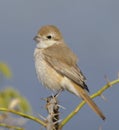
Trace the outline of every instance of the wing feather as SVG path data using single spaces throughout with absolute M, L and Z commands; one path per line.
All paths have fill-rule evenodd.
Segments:
M 84 89 L 86 89 L 88 92 L 89 90 L 86 84 L 85 83 L 86 78 L 85 77 L 77 65 L 77 58 L 73 52 L 65 45 L 60 44 L 62 45 L 58 46 L 60 45 L 54 45 L 54 47 L 50 47 L 47 49 L 45 49 L 43 53 L 44 53 L 44 57 L 46 62 L 51 66 L 59 73 L 64 76 L 65 76 L 80 86 Z

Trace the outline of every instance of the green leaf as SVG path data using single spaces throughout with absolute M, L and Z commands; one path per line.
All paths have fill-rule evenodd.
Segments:
M 0 73 L 3 73 L 1 74 L 7 78 L 11 78 L 12 77 L 12 73 L 8 65 L 2 62 L 0 62 Z
M 0 107 L 6 108 L 15 109 L 18 111 L 20 111 L 26 113 L 31 113 L 31 108 L 30 104 L 27 99 L 20 94 L 17 90 L 11 87 L 8 87 L 2 90 L 0 90 Z

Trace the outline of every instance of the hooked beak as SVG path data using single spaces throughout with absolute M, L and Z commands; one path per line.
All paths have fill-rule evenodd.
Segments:
M 35 40 L 37 43 L 40 42 L 40 37 L 38 36 L 36 36 L 32 39 Z

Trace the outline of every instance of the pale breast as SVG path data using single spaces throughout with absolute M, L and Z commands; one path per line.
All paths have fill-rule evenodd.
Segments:
M 35 66 L 38 79 L 39 80 L 40 80 L 43 85 L 50 89 L 54 91 L 60 90 L 61 89 L 61 85 L 59 84 L 61 84 L 62 76 L 55 71 L 44 59 L 44 57 L 42 53 L 43 50 L 42 49 L 38 49 L 36 48 L 34 52 Z

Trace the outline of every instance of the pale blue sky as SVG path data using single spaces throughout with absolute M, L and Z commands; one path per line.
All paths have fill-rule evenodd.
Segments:
M 66 1 L 62 0 L 58 1 L 54 0 L 49 1 L 47 0 L 18 0 L 20 1 L 12 0 L 0 0 L 0 61 L 4 61 L 11 67 L 13 74 L 13 79 L 9 81 L 5 81 L 4 86 L 8 85 L 13 86 L 19 90 L 30 102 L 33 107 L 33 111 L 35 115 L 41 114 L 45 116 L 48 115 L 44 109 L 45 102 L 41 100 L 42 97 L 46 97 L 52 93 L 51 91 L 45 89 L 38 81 L 36 77 L 34 64 L 33 57 L 33 52 L 35 47 L 35 43 L 32 38 L 35 36 L 37 31 L 42 25 L 51 24 L 58 26 L 63 34 L 64 38 L 67 43 L 78 56 L 79 58 L 79 65 L 83 72 L 87 78 L 87 83 L 92 94 L 94 92 L 103 86 L 106 82 L 104 78 L 104 74 L 108 76 L 111 81 L 117 78 L 117 74 L 119 70 L 119 6 L 119 0 L 68 0 Z M 119 117 L 119 105 L 118 101 L 119 95 L 119 89 L 118 84 L 112 88 L 108 90 L 104 93 L 108 101 L 106 102 L 97 97 L 95 100 L 105 114 L 108 119 L 104 122 L 94 113 L 90 109 L 87 105 L 64 127 L 65 130 L 80 129 L 84 130 L 89 129 L 98 130 L 99 126 L 102 126 L 103 130 L 119 129 L 118 121 Z M 81 100 L 71 94 L 67 92 L 63 92 L 60 98 L 60 102 L 66 109 L 61 111 L 61 119 L 67 115 Z M 39 125 L 35 123 L 28 122 L 27 126 L 26 128 L 31 130 L 33 129 L 39 129 Z

